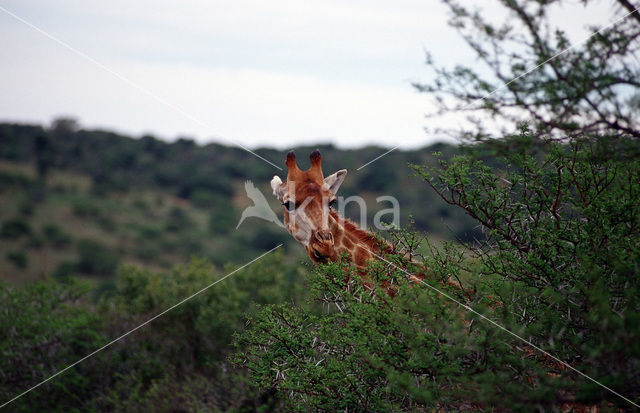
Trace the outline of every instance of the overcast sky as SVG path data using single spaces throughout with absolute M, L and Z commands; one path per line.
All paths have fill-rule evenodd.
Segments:
M 457 63 L 473 64 L 472 56 L 454 30 L 447 26 L 447 9 L 437 0 L 339 1 L 273 1 L 250 0 L 230 1 L 190 0 L 172 1 L 0 0 L 0 120 L 48 124 L 54 117 L 64 115 L 77 118 L 83 126 L 109 128 L 138 137 L 147 132 L 170 141 L 181 135 L 205 142 L 240 143 L 248 147 L 269 146 L 285 149 L 295 145 L 330 142 L 344 148 L 369 144 L 414 148 L 430 143 L 436 137 L 425 134 L 424 114 L 430 110 L 429 98 L 412 90 L 411 81 L 427 81 L 430 74 L 424 64 L 424 50 L 429 50 L 438 62 L 450 65 Z M 559 21 L 566 21 L 572 37 L 579 40 L 586 35 L 585 23 L 605 25 L 614 19 L 609 2 L 603 1 L 585 12 L 576 0 L 557 13 Z M 9 12 L 63 42 L 82 56 L 14 17 Z M 484 0 L 481 6 L 501 19 L 500 11 Z

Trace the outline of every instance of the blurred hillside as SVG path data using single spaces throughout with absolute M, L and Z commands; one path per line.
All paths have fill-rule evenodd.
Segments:
M 273 149 L 260 149 L 255 152 L 283 168 L 284 173 L 240 148 L 213 144 L 201 146 L 185 138 L 169 144 L 148 135 L 137 139 L 102 130 L 84 130 L 73 119 L 58 119 L 49 126 L 0 123 L 0 279 L 16 282 L 50 275 L 59 278 L 75 275 L 101 278 L 105 288 L 110 288 L 112 277 L 122 263 L 133 263 L 154 269 L 169 269 L 176 264 L 184 264 L 193 256 L 205 257 L 219 267 L 230 262 L 241 262 L 282 242 L 289 259 L 300 259 L 305 253 L 281 227 L 250 217 L 236 230 L 243 209 L 253 204 L 245 195 L 244 182 L 249 179 L 262 191 L 281 218 L 281 207 L 271 194 L 269 182 L 275 173 L 285 178 L 284 153 Z M 402 226 L 412 214 L 416 229 L 435 239 L 472 239 L 474 224 L 463 214 L 448 207 L 412 174 L 407 163 L 429 164 L 434 161 L 431 153 L 439 151 L 449 158 L 457 149 L 453 146 L 438 144 L 415 151 L 395 151 L 359 171 L 356 169 L 387 150 L 378 146 L 345 151 L 331 146 L 320 146 L 325 174 L 344 168 L 350 172 L 338 195 L 361 195 L 367 202 L 368 224 L 372 225 L 375 212 L 392 207 L 388 201 L 376 202 L 376 196 L 391 195 L 399 200 Z M 308 155 L 315 147 L 295 147 L 302 169 L 308 166 Z M 347 206 L 347 215 L 354 219 L 359 218 L 359 208 L 354 202 Z

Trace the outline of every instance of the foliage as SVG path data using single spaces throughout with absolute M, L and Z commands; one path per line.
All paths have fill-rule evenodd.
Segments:
M 244 314 L 253 312 L 259 304 L 297 302 L 304 293 L 300 285 L 301 271 L 284 263 L 282 254 L 276 252 L 204 290 L 222 277 L 211 264 L 201 259 L 194 260 L 188 266 L 176 267 L 171 273 L 155 273 L 132 265 L 121 268 L 115 287 L 107 288 L 96 304 L 91 304 L 88 287 L 67 276 L 63 284 L 48 280 L 17 288 L 0 285 L 0 299 L 3 305 L 0 315 L 0 399 L 3 403 L 111 341 L 168 309 L 173 308 L 156 319 L 12 403 L 9 411 L 121 411 L 126 412 L 155 411 L 159 412 L 241 410 L 270 403 L 271 394 L 251 391 L 245 384 L 244 372 L 233 368 L 226 361 L 233 333 L 244 330 Z M 235 267 L 229 266 L 224 274 L 230 274 Z
M 292 258 L 304 256 L 304 252 L 293 238 L 281 228 L 251 216 L 236 230 L 242 211 L 253 204 L 245 192 L 244 182 L 249 179 L 260 189 L 278 215 L 281 207 L 270 193 L 269 181 L 277 170 L 244 150 L 215 144 L 200 146 L 188 140 L 166 143 L 151 136 L 135 139 L 102 130 L 86 130 L 70 119 L 58 119 L 48 128 L 16 124 L 0 124 L 0 224 L 18 218 L 33 229 L 29 243 L 39 237 L 42 248 L 25 250 L 31 263 L 41 262 L 20 270 L 7 260 L 6 253 L 0 256 L 0 275 L 7 280 L 28 279 L 76 271 L 63 264 L 80 260 L 77 240 L 88 239 L 110 247 L 118 262 L 143 263 L 154 268 L 170 269 L 172 265 L 187 262 L 192 255 L 206 257 L 220 268 L 230 261 L 238 262 L 283 242 Z M 346 168 L 350 174 L 339 192 L 346 198 L 356 194 L 367 200 L 366 208 L 362 212 L 356 202 L 348 202 L 345 211 L 347 216 L 358 221 L 363 212 L 371 224 L 376 213 L 389 205 L 375 200 L 382 195 L 394 195 L 401 205 L 401 224 L 409 213 L 414 213 L 416 229 L 430 232 L 434 237 L 471 239 L 481 236 L 470 219 L 450 208 L 427 189 L 405 179 L 411 171 L 404 166 L 407 162 L 432 163 L 431 151 L 440 149 L 447 158 L 458 152 L 453 145 L 437 144 L 415 151 L 394 151 L 359 171 L 359 167 L 385 152 L 383 148 L 369 147 L 356 150 L 343 150 L 327 145 L 321 147 L 325 172 Z M 13 249 L 23 248 L 24 238 L 1 238 L 0 248 Z M 261 148 L 257 153 L 277 164 L 285 155 L 279 151 Z M 302 159 L 315 148 L 296 148 Z M 43 175 L 38 179 L 38 161 Z
M 139 332 L 133 342 L 117 343 L 118 357 L 113 360 L 119 370 L 118 375 L 106 389 L 106 393 L 95 401 L 101 410 L 136 411 L 156 410 L 165 411 L 180 408 L 209 411 L 230 408 L 251 399 L 252 394 L 246 391 L 236 393 L 233 388 L 244 389 L 242 374 L 233 370 L 226 364 L 225 359 L 233 333 L 244 327 L 243 312 L 252 310 L 258 303 L 275 302 L 296 299 L 294 272 L 283 267 L 282 255 L 273 257 L 267 257 L 244 270 L 194 297 L 154 321 L 152 327 Z M 126 266 L 120 273 L 115 291 L 102 300 L 100 306 L 111 321 L 107 328 L 116 331 L 123 325 L 138 325 L 213 283 L 216 279 L 214 268 L 204 260 L 194 260 L 189 266 L 176 268 L 171 274 L 153 273 L 136 267 Z
M 0 300 L 2 307 L 0 315 L 0 399 L 3 403 L 82 357 L 100 346 L 104 339 L 100 330 L 101 325 L 99 319 L 80 298 L 87 291 L 86 287 L 76 283 L 63 285 L 49 282 L 37 282 L 18 288 L 0 285 Z M 85 364 L 66 372 L 57 380 L 53 380 L 15 402 L 10 407 L 10 411 L 31 412 L 36 405 L 40 411 L 63 412 L 80 409 L 99 387 L 99 374 L 94 365 Z
M 473 217 L 484 230 L 487 242 L 469 246 L 477 261 L 472 272 L 479 276 L 474 287 L 484 284 L 501 303 L 500 322 L 511 328 L 519 328 L 528 339 L 551 352 L 604 385 L 637 402 L 640 397 L 638 370 L 640 364 L 638 270 L 640 237 L 637 200 L 640 189 L 638 104 L 640 69 L 637 56 L 640 33 L 640 15 L 627 0 L 611 1 L 616 7 L 615 23 L 602 28 L 588 28 L 594 34 L 585 43 L 570 45 L 566 33 L 550 19 L 553 9 L 568 2 L 561 0 L 546 1 L 520 0 L 499 1 L 510 17 L 495 25 L 481 10 L 472 11 L 455 0 L 444 0 L 451 12 L 450 24 L 460 33 L 482 64 L 472 67 L 443 68 L 428 60 L 436 75 L 432 82 L 415 86 L 434 97 L 440 108 L 436 115 L 452 112 L 469 112 L 472 128 L 453 132 L 458 137 L 472 141 L 463 154 L 441 162 L 439 166 L 413 167 L 442 199 Z M 573 375 L 566 366 L 558 365 L 556 373 L 572 377 L 564 391 L 553 395 L 559 405 L 567 395 L 587 403 L 605 402 L 627 408 L 628 402 L 584 377 Z M 581 2 L 585 8 L 596 2 L 588 0 Z M 517 136 L 510 136 L 515 128 L 521 129 Z M 498 127 L 487 126 L 494 119 Z
M 450 10 L 450 26 L 458 32 L 479 62 L 472 66 L 441 67 L 429 54 L 427 62 L 434 72 L 433 80 L 415 86 L 433 97 L 438 109 L 432 116 L 450 113 L 467 114 L 472 126 L 464 130 L 448 131 L 456 138 L 483 140 L 508 134 L 520 123 L 527 122 L 536 134 L 556 139 L 577 138 L 587 134 L 592 136 L 603 133 L 614 136 L 630 136 L 640 138 L 640 120 L 637 115 L 640 108 L 640 65 L 638 60 L 640 25 L 640 15 L 629 0 L 613 0 L 606 3 L 615 8 L 615 15 L 607 27 L 589 27 L 588 32 L 597 34 L 588 38 L 584 43 L 571 44 L 564 26 L 565 21 L 550 18 L 563 6 L 571 2 L 564 0 L 539 1 L 529 0 L 502 0 L 496 1 L 507 14 L 507 18 L 494 22 L 483 10 L 473 9 L 456 0 L 443 0 Z M 578 2 L 587 9 L 598 2 L 592 0 Z M 486 127 L 495 119 L 495 127 Z
M 238 225 L 234 222 L 239 219 L 239 211 L 234 208 L 232 204 L 219 202 L 210 210 L 208 221 L 208 226 L 209 232 L 213 235 L 222 235 L 227 234 Z
M 102 215 L 102 211 L 98 203 L 94 200 L 90 198 L 80 197 L 76 197 L 71 200 L 72 211 L 76 216 L 81 217 L 97 218 Z
M 23 188 L 27 188 L 33 184 L 33 180 L 27 176 L 23 174 L 18 172 L 4 171 L 0 171 L 0 193 L 5 191 L 7 187 L 8 188 L 13 187 Z
M 446 202 L 463 209 L 483 226 L 488 236 L 488 242 L 471 248 L 482 265 L 477 269 L 480 280 L 503 280 L 499 283 L 489 283 L 504 312 L 500 312 L 504 324 L 523 327 L 523 333 L 533 342 L 607 386 L 632 399 L 640 397 L 640 323 L 640 275 L 637 264 L 640 260 L 640 166 L 636 160 L 640 142 L 624 139 L 602 139 L 595 141 L 575 141 L 568 145 L 540 142 L 528 136 L 526 128 L 521 135 L 510 141 L 500 142 L 498 150 L 509 155 L 497 156 L 507 167 L 499 169 L 489 167 L 477 156 L 460 156 L 442 164 L 440 169 L 415 168 Z M 608 400 L 613 403 L 625 403 L 620 398 L 582 377 L 576 377 L 575 393 L 584 401 Z
M 27 221 L 21 218 L 16 218 L 3 222 L 0 228 L 0 236 L 4 238 L 8 238 L 13 239 L 28 235 L 32 233 L 31 227 Z
M 106 247 L 95 241 L 90 239 L 79 240 L 77 245 L 79 258 L 76 267 L 77 271 L 88 274 L 106 276 L 115 274 L 118 264 L 118 257 Z
M 251 383 L 259 388 L 277 390 L 287 409 L 298 411 L 387 411 L 407 410 L 417 411 L 478 409 L 489 406 L 520 409 L 553 404 L 554 400 L 549 397 L 562 380 L 547 380 L 542 367 L 524 349 L 514 346 L 511 339 L 467 312 L 450 298 L 459 292 L 449 284 L 442 284 L 437 277 L 428 278 L 424 284 L 410 285 L 404 273 L 377 262 L 370 265 L 368 275 L 379 287 L 390 282 L 399 286 L 391 299 L 384 288 L 373 290 L 364 287 L 359 277 L 354 274 L 345 283 L 345 276 L 354 269 L 343 263 L 320 266 L 311 277 L 313 291 L 307 306 L 269 305 L 248 318 L 248 330 L 237 338 L 233 361 L 249 370 Z M 427 261 L 436 275 L 445 270 L 441 263 L 432 257 Z M 486 300 L 484 294 L 476 294 L 470 303 L 480 310 Z M 403 260 L 402 256 L 390 255 L 387 260 Z
M 166 221 L 165 230 L 171 232 L 175 232 L 187 230 L 194 225 L 193 224 L 184 210 L 178 207 L 173 207 L 169 212 Z
M 72 239 L 70 235 L 63 231 L 58 225 L 54 224 L 47 224 L 42 230 L 43 235 L 47 242 L 53 246 L 57 248 L 63 248 L 67 246 L 71 243 Z
M 28 265 L 28 257 L 24 250 L 19 250 L 15 251 L 8 252 L 6 256 L 8 260 L 14 264 L 17 268 L 22 269 L 26 268 Z

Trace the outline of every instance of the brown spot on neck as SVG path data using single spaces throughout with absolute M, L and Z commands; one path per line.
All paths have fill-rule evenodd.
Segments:
M 330 229 L 336 241 L 335 248 L 338 255 L 346 252 L 351 257 L 351 261 L 358 266 L 365 266 L 367 260 L 373 257 L 373 253 L 377 253 L 379 250 L 378 241 L 372 233 L 361 229 L 353 222 L 345 218 L 340 217 L 336 211 L 332 210 L 330 212 L 331 223 Z
M 370 252 L 360 246 L 358 246 L 355 250 L 352 257 L 353 262 L 359 267 L 365 267 L 366 265 L 367 260 L 371 258 L 372 256 Z

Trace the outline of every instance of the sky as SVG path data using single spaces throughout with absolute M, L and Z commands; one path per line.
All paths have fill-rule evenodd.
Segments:
M 186 136 L 201 143 L 216 142 L 253 148 L 266 146 L 285 149 L 304 144 L 330 143 L 346 149 L 373 144 L 406 149 L 420 147 L 443 138 L 425 133 L 425 127 L 458 125 L 459 119 L 427 120 L 424 115 L 434 109 L 430 99 L 412 88 L 411 83 L 428 81 L 432 75 L 424 63 L 427 49 L 439 64 L 475 64 L 472 53 L 447 22 L 447 9 L 437 0 L 259 1 L 165 0 L 143 1 L 117 0 L 97 2 L 82 0 L 0 0 L 0 120 L 48 124 L 59 115 L 76 118 L 83 127 L 109 129 L 133 136 L 152 134 L 167 141 Z M 615 18 L 609 1 L 601 0 L 585 11 L 578 0 L 570 1 L 553 16 L 567 27 L 571 40 L 579 41 L 587 35 L 585 24 L 606 24 Z M 484 0 L 481 7 L 498 20 L 506 18 L 503 11 Z

